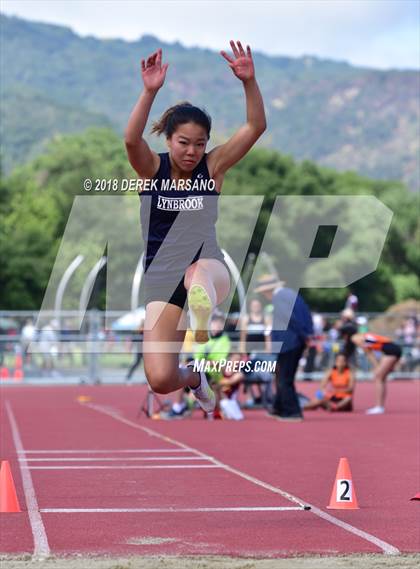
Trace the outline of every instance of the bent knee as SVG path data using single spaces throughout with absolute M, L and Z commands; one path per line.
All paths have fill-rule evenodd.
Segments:
M 155 393 L 162 394 L 167 394 L 175 390 L 174 389 L 173 374 L 157 371 L 153 371 L 148 373 L 146 369 L 146 376 L 149 384 L 152 389 Z
M 197 262 L 189 266 L 185 273 L 184 280 L 184 286 L 188 289 L 190 288 L 192 279 L 199 280 L 208 279 L 209 271 L 204 267 Z
M 380 383 L 385 382 L 386 378 L 387 377 L 381 374 L 374 374 L 373 379 L 376 382 Z

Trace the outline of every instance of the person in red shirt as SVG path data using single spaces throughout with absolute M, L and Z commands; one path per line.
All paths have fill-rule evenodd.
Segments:
M 320 390 L 315 398 L 307 403 L 304 408 L 306 410 L 313 410 L 321 407 L 332 412 L 337 411 L 353 411 L 354 376 L 348 364 L 345 354 L 339 353 L 336 357 L 334 367 L 327 371 L 320 385 Z
M 363 349 L 373 366 L 373 378 L 375 382 L 376 400 L 376 405 L 365 412 L 368 414 L 382 414 L 385 410 L 384 406 L 386 397 L 386 380 L 389 373 L 394 369 L 402 354 L 401 347 L 395 343 L 388 337 L 370 333 L 358 333 L 351 336 L 351 341 L 357 346 Z M 373 353 L 375 351 L 382 352 L 382 357 L 378 360 Z
M 223 374 L 223 378 L 219 381 L 220 397 L 220 407 L 225 418 L 230 419 L 240 420 L 244 418 L 237 400 L 237 396 L 239 388 L 245 377 L 242 369 L 244 369 L 249 359 L 246 354 L 238 353 L 231 353 L 229 359 L 228 365 L 226 365 Z

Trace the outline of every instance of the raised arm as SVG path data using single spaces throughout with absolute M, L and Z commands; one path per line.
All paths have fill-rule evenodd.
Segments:
M 149 178 L 155 174 L 159 166 L 159 156 L 151 150 L 143 137 L 144 132 L 151 108 L 157 93 L 164 83 L 168 64 L 162 65 L 162 50 L 159 49 L 145 60 L 141 60 L 141 72 L 144 85 L 144 88 L 130 116 L 125 132 L 125 145 L 130 163 L 140 177 Z
M 221 53 L 228 63 L 234 74 L 243 84 L 246 102 L 246 122 L 226 143 L 215 148 L 209 153 L 207 160 L 213 176 L 222 175 L 232 166 L 242 159 L 266 129 L 266 121 L 263 100 L 255 76 L 254 66 L 250 47 L 248 45 L 245 52 L 240 42 L 235 42 L 231 40 L 230 44 L 233 52 L 233 58 L 223 51 Z

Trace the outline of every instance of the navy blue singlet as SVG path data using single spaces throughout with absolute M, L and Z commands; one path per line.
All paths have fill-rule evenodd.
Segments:
M 162 285 L 166 283 L 177 284 L 183 277 L 187 268 L 200 258 L 213 258 L 225 262 L 222 252 L 217 242 L 215 228 L 218 212 L 218 192 L 212 186 L 205 155 L 193 171 L 190 183 L 191 189 L 181 188 L 180 181 L 171 181 L 171 167 L 168 153 L 160 153 L 160 166 L 152 181 L 152 188 L 148 191 L 143 190 L 140 194 L 141 206 L 140 210 L 142 233 L 145 248 L 144 263 L 145 280 L 150 284 Z M 177 189 L 172 187 L 178 183 Z

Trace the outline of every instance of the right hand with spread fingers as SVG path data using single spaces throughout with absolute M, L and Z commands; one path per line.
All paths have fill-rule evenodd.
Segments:
M 165 80 L 168 64 L 162 65 L 162 49 L 159 49 L 151 55 L 145 60 L 141 59 L 141 73 L 145 89 L 149 91 L 158 91 L 163 85 Z

